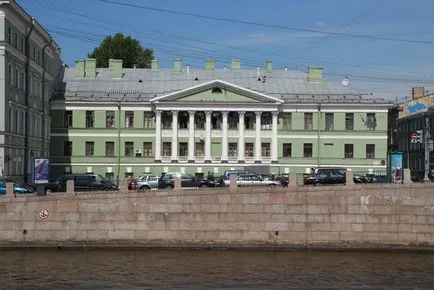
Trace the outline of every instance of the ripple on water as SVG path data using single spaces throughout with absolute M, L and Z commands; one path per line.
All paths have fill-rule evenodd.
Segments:
M 15 250 L 13 251 L 0 251 L 1 289 L 32 289 L 36 288 L 55 289 L 246 289 L 299 289 L 303 288 L 360 289 L 396 288 L 405 289 L 430 289 L 434 284 L 434 253 L 349 252 L 306 252 L 280 251 L 210 251 L 176 250 L 94 250 L 84 251 L 60 250 L 56 251 L 42 250 Z

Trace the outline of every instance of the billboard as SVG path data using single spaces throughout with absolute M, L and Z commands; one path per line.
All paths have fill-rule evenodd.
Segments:
M 425 96 L 399 105 L 402 109 L 399 113 L 398 119 L 399 118 L 407 117 L 409 116 L 418 113 L 425 112 L 430 109 L 434 107 L 434 94 L 432 94 Z
M 389 166 L 389 170 L 390 174 L 389 175 L 393 183 L 403 183 L 403 153 L 401 152 L 392 152 L 388 154 L 389 160 L 388 164 Z
M 33 174 L 34 184 L 45 184 L 49 182 L 49 159 L 45 158 L 35 158 L 34 161 L 34 170 Z

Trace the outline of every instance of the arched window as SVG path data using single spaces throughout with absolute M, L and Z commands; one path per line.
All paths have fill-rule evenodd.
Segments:
M 222 89 L 217 87 L 215 88 L 213 88 L 212 91 L 213 94 L 222 94 Z

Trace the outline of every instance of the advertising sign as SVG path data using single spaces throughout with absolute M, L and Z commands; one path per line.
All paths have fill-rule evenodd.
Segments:
M 37 184 L 45 184 L 49 182 L 49 160 L 46 158 L 35 158 L 34 161 L 34 174 L 33 172 L 34 179 L 34 183 Z
M 393 153 L 389 153 L 389 169 L 391 180 L 394 183 L 403 183 L 403 156 L 402 152 L 391 152 Z
M 399 113 L 399 117 L 397 118 L 401 118 L 409 116 L 417 113 L 424 112 L 434 107 L 434 94 L 431 94 L 426 96 L 399 105 L 402 109 Z

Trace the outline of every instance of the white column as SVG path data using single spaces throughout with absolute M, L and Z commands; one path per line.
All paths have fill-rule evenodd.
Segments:
M 238 112 L 239 118 L 239 132 L 238 151 L 238 163 L 244 163 L 245 157 L 245 152 L 244 130 L 244 120 L 245 112 L 241 111 L 242 112 Z
M 262 112 L 255 112 L 256 117 L 255 132 L 255 163 L 260 163 L 262 162 L 261 150 L 261 118 Z
M 207 111 L 205 112 L 206 116 L 205 137 L 205 163 L 210 163 L 212 162 L 211 153 L 211 116 L 212 112 L 211 111 Z
M 272 112 L 272 133 L 271 152 L 271 162 L 274 163 L 278 163 L 278 138 L 277 134 L 278 118 L 278 112 Z
M 171 162 L 176 163 L 178 162 L 178 111 L 172 111 L 172 139 L 171 158 Z
M 195 145 L 195 133 L 194 129 L 195 125 L 195 111 L 189 111 L 189 132 L 188 151 L 188 162 L 190 163 L 194 163 L 195 159 L 195 151 L 194 153 Z
M 223 118 L 222 123 L 222 158 L 221 156 L 222 163 L 227 163 L 228 161 L 228 113 L 229 112 L 225 111 L 221 113 Z
M 156 113 L 156 123 L 155 142 L 155 162 L 161 162 L 161 118 L 162 112 L 161 110 L 157 110 Z M 117 125 L 120 126 L 120 124 Z

